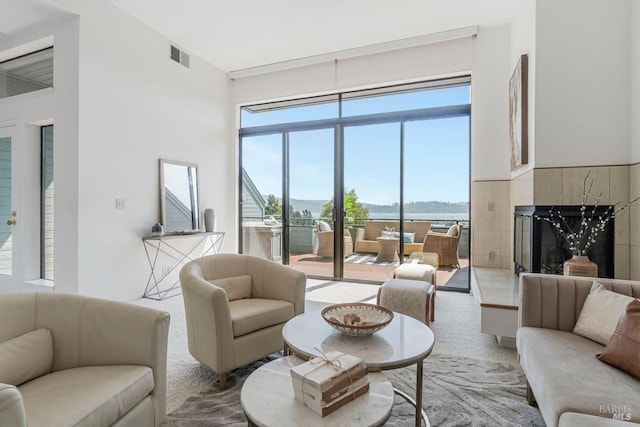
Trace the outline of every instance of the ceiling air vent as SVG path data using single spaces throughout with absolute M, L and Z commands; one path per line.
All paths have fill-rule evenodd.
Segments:
M 189 55 L 185 52 L 180 50 L 180 49 L 173 45 L 171 45 L 170 48 L 170 59 L 183 65 L 188 68 L 190 67 L 190 59 Z

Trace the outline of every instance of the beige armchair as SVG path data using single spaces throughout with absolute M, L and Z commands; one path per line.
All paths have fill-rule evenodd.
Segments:
M 220 389 L 226 388 L 226 373 L 284 348 L 281 330 L 285 323 L 295 316 L 304 312 L 306 284 L 306 275 L 298 270 L 258 257 L 234 254 L 219 254 L 202 257 L 186 264 L 180 273 L 187 325 L 189 351 L 193 357 L 219 375 Z
M 438 254 L 439 264 L 441 266 L 452 265 L 459 268 L 460 264 L 458 256 L 458 247 L 463 227 L 461 224 L 453 226 L 445 233 L 436 232 L 430 231 L 426 236 L 423 247 L 423 252 L 429 252 Z
M 330 228 L 329 224 L 324 221 L 317 221 L 316 224 L 318 240 L 318 247 L 317 256 L 322 257 L 329 257 L 333 258 L 334 254 L 334 231 Z M 344 229 L 344 249 L 343 254 L 345 258 L 353 253 L 353 243 L 351 235 L 348 229 Z

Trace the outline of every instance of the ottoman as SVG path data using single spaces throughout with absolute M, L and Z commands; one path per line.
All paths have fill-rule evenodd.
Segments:
M 436 280 L 437 269 L 433 265 L 425 264 L 411 264 L 407 263 L 399 266 L 394 272 L 394 278 L 423 281 L 434 286 L 433 295 L 431 299 L 430 320 L 435 321 L 435 308 L 436 286 L 437 285 Z M 437 264 L 437 254 L 433 254 L 435 257 Z
M 382 284 L 378 291 L 377 304 L 385 307 L 393 311 L 401 313 L 414 318 L 424 323 L 428 326 L 433 319 L 434 297 L 435 286 L 424 281 L 400 279 L 392 279 Z

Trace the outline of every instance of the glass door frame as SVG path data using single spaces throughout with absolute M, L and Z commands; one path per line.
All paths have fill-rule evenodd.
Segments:
M 283 184 L 282 192 L 283 196 L 283 231 L 282 247 L 283 259 L 283 264 L 289 264 L 289 227 L 288 209 L 284 209 L 289 200 L 288 170 L 289 166 L 288 149 L 288 136 L 289 132 L 333 128 L 335 132 L 334 148 L 334 229 L 341 231 L 344 227 L 344 128 L 350 126 L 400 123 L 400 175 L 399 179 L 400 191 L 400 217 L 399 221 L 400 233 L 403 233 L 404 225 L 403 187 L 404 173 L 403 165 L 404 145 L 404 126 L 406 122 L 462 117 L 468 117 L 471 121 L 471 104 L 419 109 L 386 113 L 371 114 L 338 118 L 260 126 L 239 129 L 239 170 L 242 171 L 242 137 L 275 134 L 282 134 L 282 142 L 283 164 L 282 168 Z M 363 282 L 363 280 L 344 278 L 343 233 L 334 233 L 334 276 L 330 279 Z M 239 224 L 242 225 L 242 202 L 240 193 L 238 214 Z M 239 250 L 242 254 L 242 227 L 239 227 Z M 400 239 L 399 246 L 401 257 L 404 252 L 404 241 Z M 242 189 L 242 174 L 239 173 L 239 188 Z

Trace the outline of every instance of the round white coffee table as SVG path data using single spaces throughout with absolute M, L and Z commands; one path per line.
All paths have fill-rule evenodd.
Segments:
M 369 373 L 370 387 L 368 392 L 339 408 L 327 416 L 322 417 L 306 407 L 294 398 L 293 388 L 289 370 L 305 361 L 295 356 L 288 356 L 271 362 L 254 371 L 247 379 L 243 385 L 241 392 L 241 404 L 250 426 L 290 426 L 294 427 L 303 426 L 328 426 L 332 427 L 377 426 L 383 425 L 390 416 L 394 400 L 394 392 L 392 384 L 382 373 Z
M 394 318 L 388 326 L 368 337 L 354 337 L 341 333 L 334 329 L 323 320 L 319 311 L 314 311 L 301 314 L 288 321 L 283 328 L 283 337 L 285 344 L 285 355 L 290 351 L 305 358 L 310 358 L 320 356 L 318 349 L 325 353 L 334 350 L 360 357 L 366 364 L 369 372 L 401 368 L 414 364 L 417 366 L 416 391 L 415 401 L 403 391 L 394 390 L 416 407 L 416 426 L 421 426 L 421 417 L 425 420 L 425 424 L 429 427 L 429 421 L 422 408 L 423 360 L 431 354 L 434 343 L 434 336 L 430 328 L 417 320 L 399 313 L 394 313 Z

